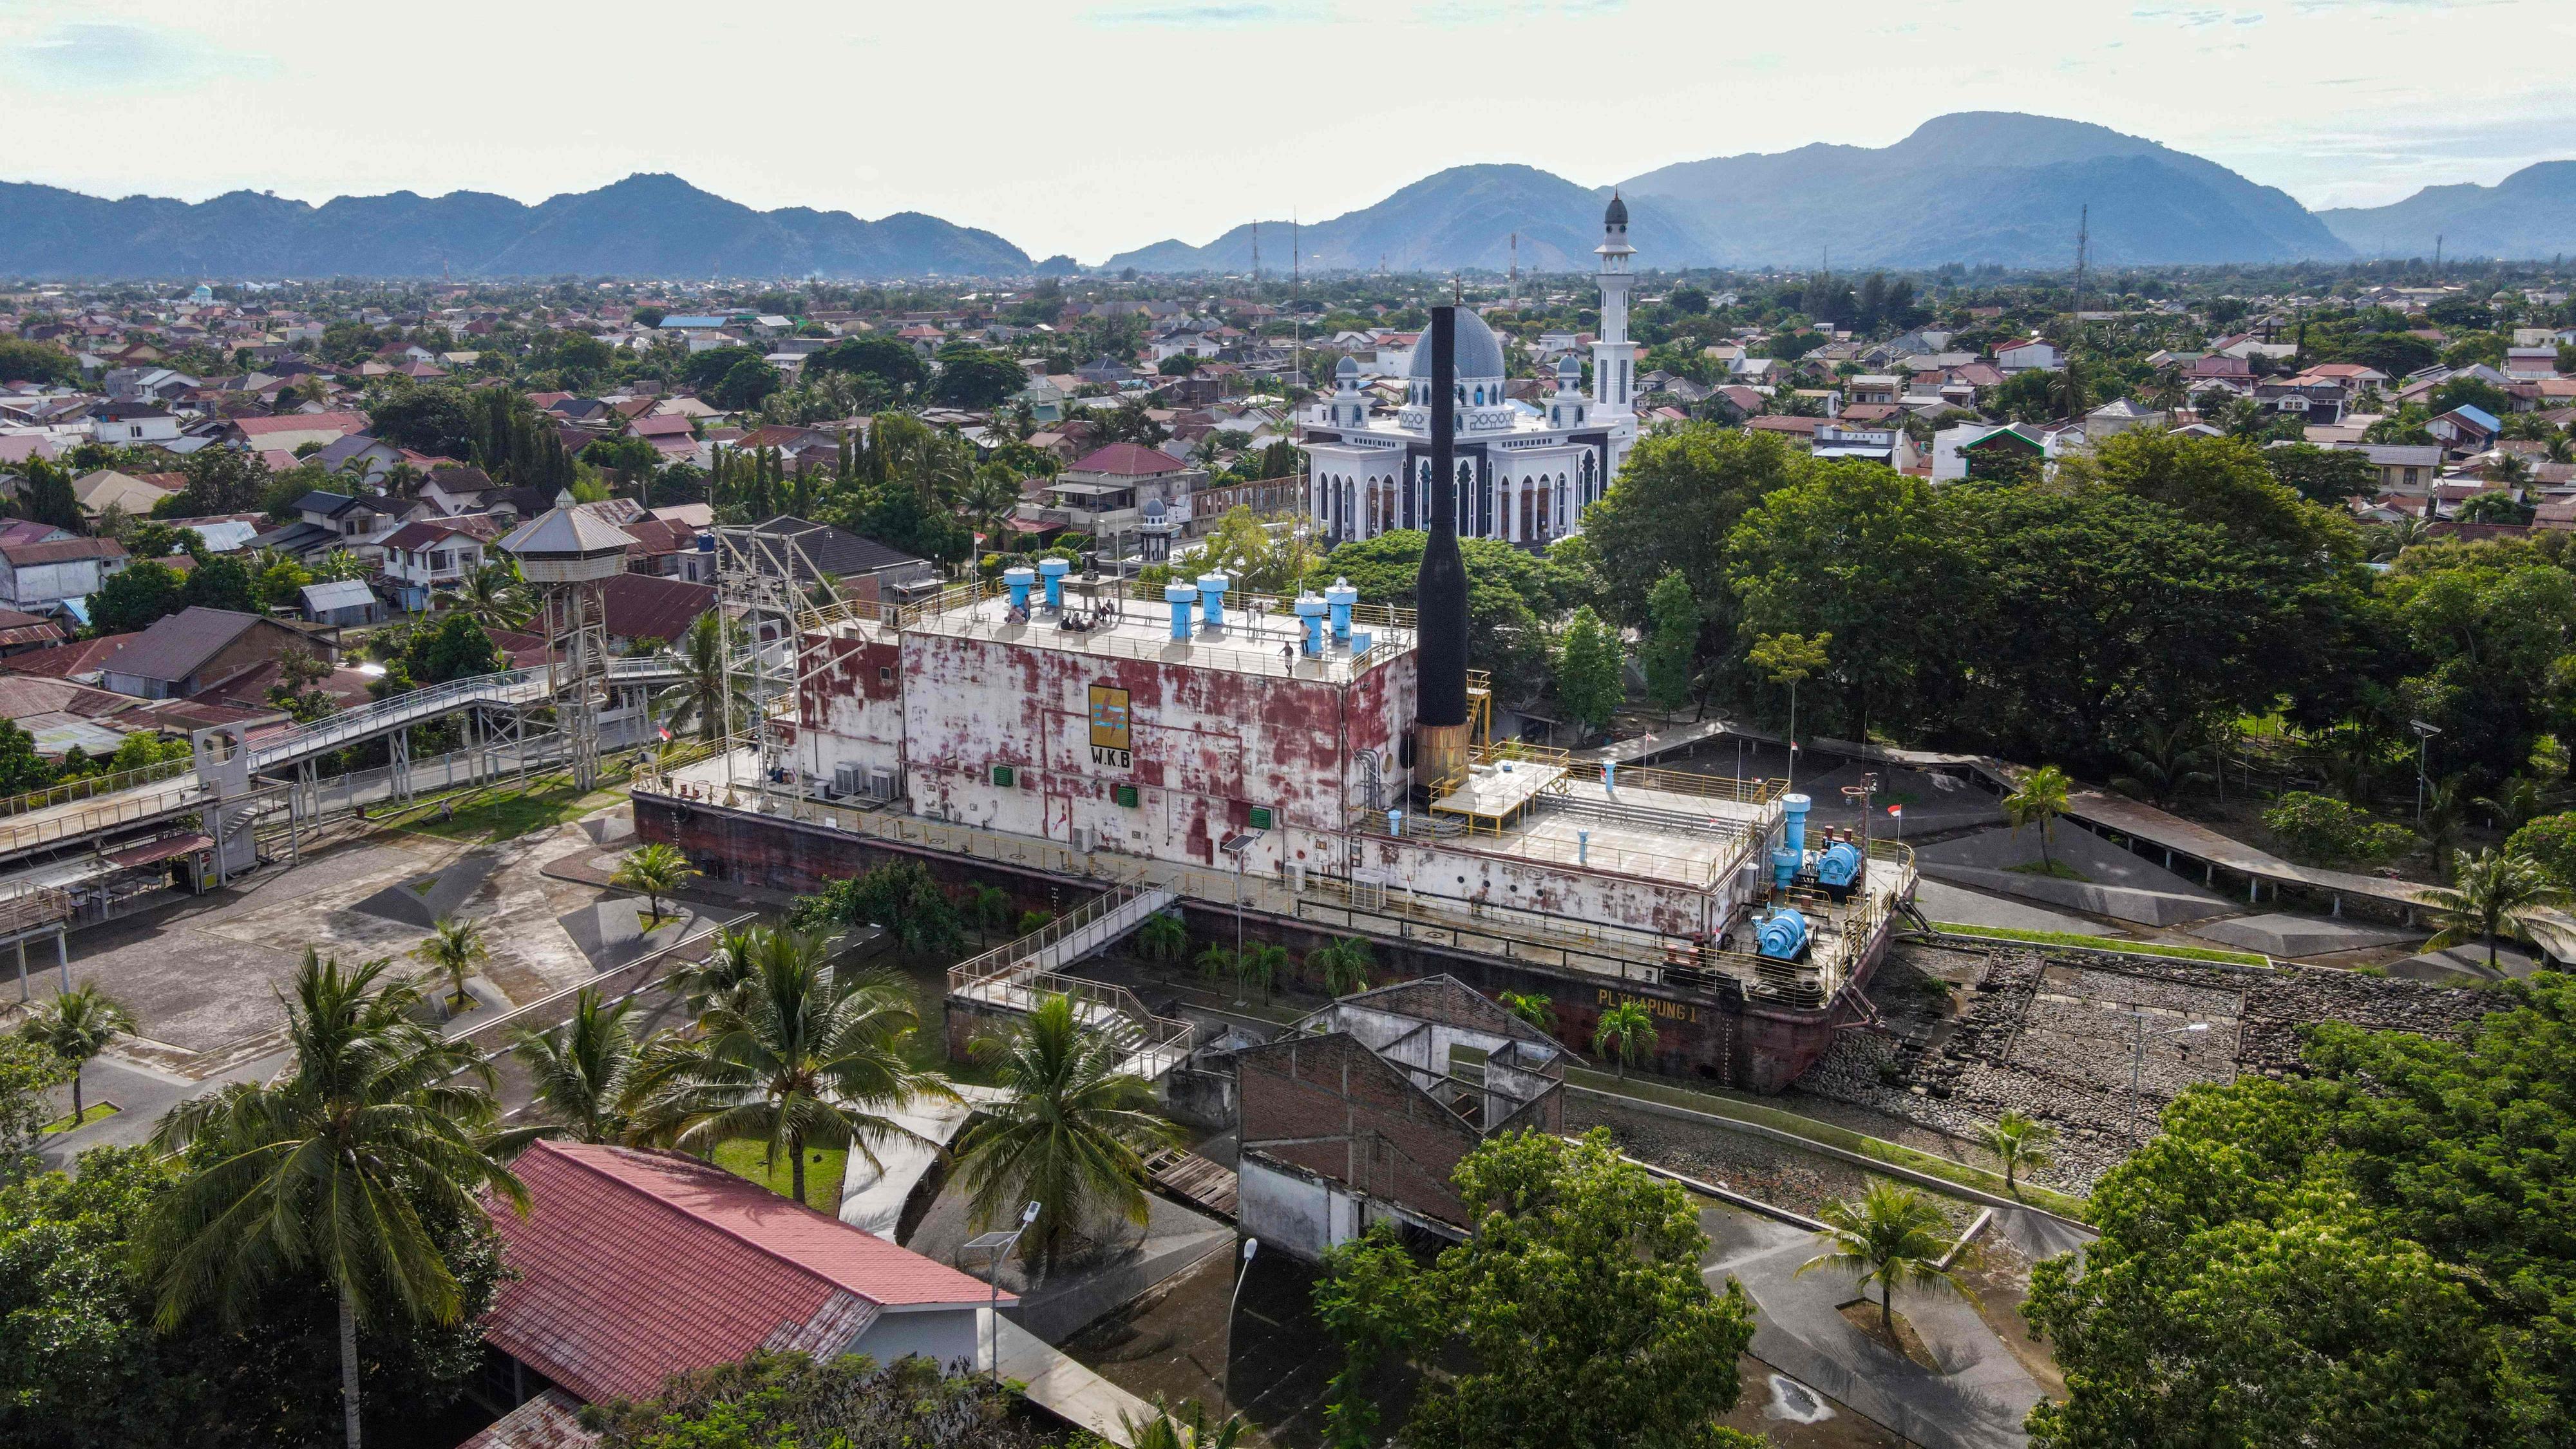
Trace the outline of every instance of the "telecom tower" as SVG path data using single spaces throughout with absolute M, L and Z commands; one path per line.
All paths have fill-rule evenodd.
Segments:
M 568 491 L 557 494 L 556 507 L 516 527 L 493 546 L 518 561 L 523 576 L 542 591 L 542 617 L 549 646 L 547 669 L 549 692 L 576 786 L 585 792 L 595 786 L 599 773 L 598 717 L 608 695 L 609 653 L 598 584 L 623 572 L 632 537 L 593 514 L 575 506 Z
M 822 615 L 872 608 L 864 603 L 843 606 L 827 573 L 817 566 L 792 534 L 768 533 L 745 526 L 715 529 L 719 613 L 727 632 L 723 703 L 729 786 L 737 752 L 750 751 L 755 765 L 753 784 L 763 810 L 799 818 L 804 812 L 796 708 L 812 675 L 827 663 L 828 637 Z

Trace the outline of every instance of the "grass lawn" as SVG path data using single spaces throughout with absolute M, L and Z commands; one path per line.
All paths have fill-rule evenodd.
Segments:
M 503 841 L 551 828 L 617 802 L 624 795 L 618 790 L 579 791 L 567 777 L 558 775 L 533 778 L 529 789 L 491 796 L 442 820 L 434 808 L 423 812 L 407 826 L 412 830 L 451 839 Z
M 41 1135 L 52 1135 L 94 1122 L 116 1114 L 121 1109 L 113 1103 L 103 1102 L 93 1102 L 86 1106 L 79 1122 L 74 1122 L 69 1115 L 47 1123 L 40 1129 Z
M 792 1165 L 783 1154 L 773 1166 L 768 1162 L 766 1145 L 757 1139 L 736 1139 L 717 1146 L 713 1159 L 718 1166 L 766 1187 L 782 1196 L 789 1196 L 792 1185 Z M 846 1163 L 846 1150 L 838 1148 L 807 1148 L 806 1204 L 824 1213 L 838 1214 Z
M 2262 967 L 2271 964 L 2266 958 L 2249 953 L 2058 932 L 1935 921 L 1935 930 L 1948 934 L 1989 937 L 2045 945 L 2060 945 L 2121 953 L 2218 962 Z
M 2090 878 L 2073 866 L 2063 862 L 2045 861 L 2018 864 L 2007 867 L 2010 872 L 2080 882 L 2089 882 Z

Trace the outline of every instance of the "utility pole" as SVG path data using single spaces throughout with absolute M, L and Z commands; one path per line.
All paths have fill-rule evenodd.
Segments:
M 2437 233 L 2437 243 L 2433 269 L 2433 278 L 2438 283 L 2441 275 L 2443 243 L 2445 239 L 2443 233 Z
M 2081 306 L 2089 246 L 2089 203 L 2080 208 L 2078 244 L 2074 272 L 2072 307 L 2074 329 L 2069 344 L 2069 355 L 2071 361 L 2075 340 L 2083 336 L 2082 310 Z

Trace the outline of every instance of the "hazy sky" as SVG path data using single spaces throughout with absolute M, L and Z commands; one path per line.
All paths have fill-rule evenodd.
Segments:
M 0 0 L 0 179 L 195 199 L 243 186 L 317 201 L 342 192 L 486 190 L 532 201 L 656 169 L 754 206 L 808 205 L 871 217 L 909 208 L 997 231 L 1038 257 L 1064 250 L 1086 261 L 1173 235 L 1198 243 L 1251 216 L 1327 218 L 1453 163 L 1517 160 L 1596 186 L 1670 162 L 1823 141 L 1883 146 L 1944 111 L 2000 108 L 2089 120 L 2208 156 L 2315 206 L 2385 203 L 2432 182 L 2492 181 L 2533 160 L 2576 156 L 2576 90 L 2561 78 L 2576 41 L 2572 0 L 1931 1 L 1819 7 L 1709 0 L 971 0 L 895 5 L 872 1 L 456 0 L 409 6 L 378 0 Z

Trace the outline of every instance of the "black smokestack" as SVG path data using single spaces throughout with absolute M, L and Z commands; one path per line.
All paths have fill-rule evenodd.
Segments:
M 1456 379 L 1455 350 L 1456 307 L 1445 305 L 1432 307 L 1429 340 L 1431 351 L 1431 476 L 1428 538 L 1417 578 L 1418 644 L 1418 726 L 1463 728 L 1468 722 L 1466 642 L 1468 625 L 1467 588 L 1456 530 L 1458 504 L 1454 431 Z

